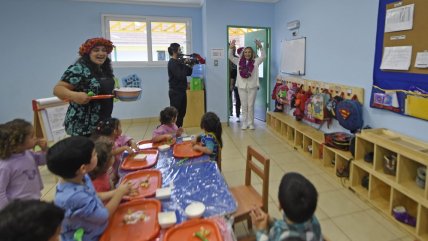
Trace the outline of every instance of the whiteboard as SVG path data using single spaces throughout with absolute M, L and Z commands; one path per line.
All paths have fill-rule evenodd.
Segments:
M 58 141 L 62 139 L 66 136 L 65 128 L 63 124 L 68 107 L 68 103 L 61 100 L 56 97 L 51 97 L 49 98 L 38 99 L 34 101 L 36 101 L 38 110 L 36 110 L 35 115 L 39 122 L 39 123 L 44 126 L 40 126 L 43 132 L 43 137 L 49 141 Z
M 297 75 L 305 75 L 305 52 L 306 38 L 300 38 L 298 39 L 290 40 L 286 40 L 282 42 L 281 47 L 281 66 L 280 71 L 283 73 Z

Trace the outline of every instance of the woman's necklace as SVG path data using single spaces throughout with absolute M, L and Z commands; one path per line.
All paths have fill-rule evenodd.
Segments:
M 244 78 L 248 78 L 250 77 L 252 72 L 254 68 L 254 62 L 256 62 L 252 59 L 247 61 L 244 57 L 241 57 L 239 63 L 239 72 L 241 77 Z

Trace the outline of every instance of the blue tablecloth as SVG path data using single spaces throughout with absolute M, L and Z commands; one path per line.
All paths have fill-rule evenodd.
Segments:
M 170 199 L 162 201 L 162 211 L 175 211 L 177 215 L 177 222 L 180 223 L 187 220 L 184 211 L 187 205 L 194 201 L 202 202 L 206 207 L 203 217 L 208 217 L 231 214 L 237 210 L 237 203 L 230 192 L 226 183 L 215 162 L 210 161 L 208 155 L 204 155 L 196 158 L 184 159 L 174 158 L 172 154 L 172 150 L 159 153 L 158 161 L 154 168 L 160 170 L 162 174 L 162 186 L 165 187 L 172 185 L 172 194 Z M 118 170 L 121 176 L 127 174 L 122 170 Z

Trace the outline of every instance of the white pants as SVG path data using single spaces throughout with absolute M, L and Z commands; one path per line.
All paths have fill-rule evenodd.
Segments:
M 242 121 L 242 126 L 247 126 L 254 125 L 254 105 L 258 88 L 256 87 L 254 88 L 238 88 L 239 96 L 240 96 L 242 112 L 241 117 L 242 115 L 241 123 Z

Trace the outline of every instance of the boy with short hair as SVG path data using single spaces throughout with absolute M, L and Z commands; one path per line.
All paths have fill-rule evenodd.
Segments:
M 61 241 L 73 241 L 74 233 L 80 228 L 84 229 L 83 241 L 94 241 L 99 239 L 107 226 L 109 217 L 117 208 L 123 196 L 129 193 L 131 186 L 128 184 L 122 184 L 115 190 L 97 194 L 87 173 L 93 170 L 97 164 L 97 154 L 94 148 L 94 144 L 89 138 L 78 136 L 73 136 L 60 141 L 50 148 L 47 154 L 47 165 L 49 170 L 53 173 L 61 177 L 60 181 L 56 186 L 55 204 L 65 210 L 65 218 L 62 225 L 61 236 Z M 109 200 L 105 207 L 101 202 Z
M 308 241 L 322 241 L 321 227 L 314 213 L 316 209 L 318 196 L 316 189 L 312 183 L 299 173 L 291 173 L 284 174 L 279 187 L 278 197 L 280 206 L 283 211 L 283 220 L 271 220 L 268 215 L 259 208 L 253 210 L 250 214 L 253 224 L 256 228 L 256 233 L 257 241 L 278 241 L 293 237 Z
M 64 210 L 58 207 L 53 204 L 38 200 L 21 200 L 15 199 L 0 211 L 0 240 L 5 241 L 59 241 L 59 238 L 61 223 L 64 217 Z

